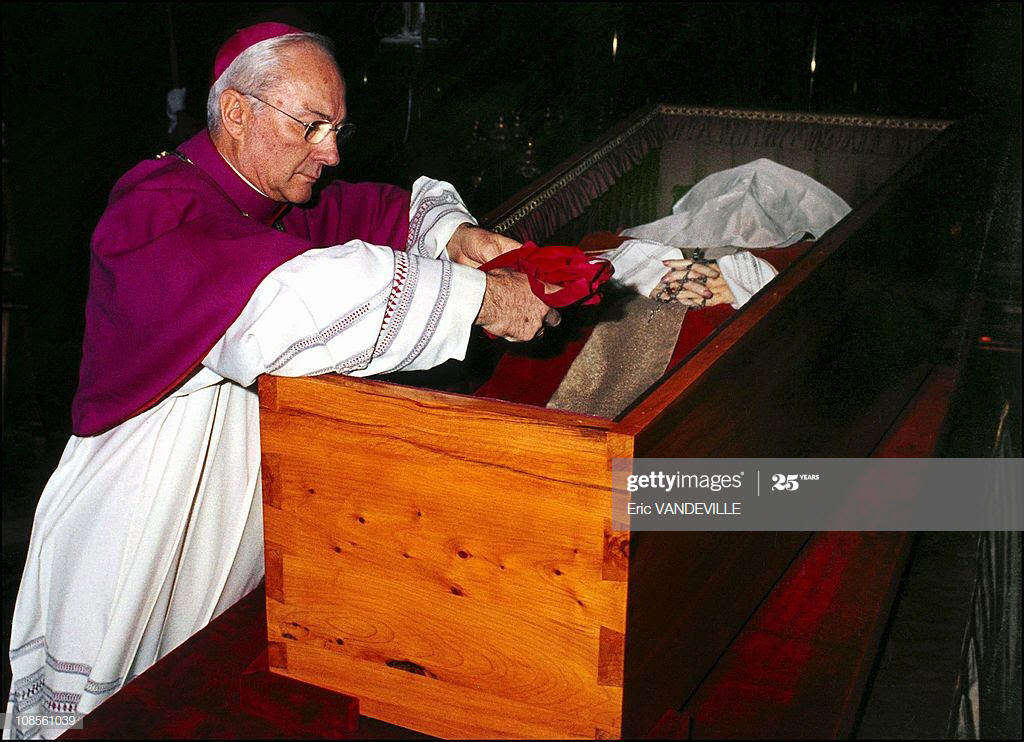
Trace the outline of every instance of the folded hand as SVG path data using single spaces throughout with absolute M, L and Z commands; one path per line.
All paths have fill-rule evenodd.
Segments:
M 735 300 L 731 290 L 721 274 L 716 263 L 701 263 L 688 259 L 662 261 L 670 269 L 652 291 L 650 297 L 663 301 L 678 301 L 689 308 L 699 308 L 726 303 L 732 304 Z

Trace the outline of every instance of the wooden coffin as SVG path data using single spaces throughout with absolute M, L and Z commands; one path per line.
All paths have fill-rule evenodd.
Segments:
M 568 243 L 589 232 L 640 223 L 666 213 L 675 195 L 710 172 L 766 156 L 809 173 L 849 200 L 854 211 L 615 420 L 380 381 L 334 376 L 299 379 L 264 377 L 260 382 L 269 655 L 273 671 L 358 697 L 361 714 L 441 737 L 597 738 L 642 735 L 691 696 L 809 538 L 805 533 L 632 533 L 611 531 L 611 462 L 615 457 L 870 456 L 928 374 L 945 357 L 971 271 L 969 169 L 947 122 L 881 119 L 655 106 L 634 116 L 492 214 L 488 224 L 521 239 Z

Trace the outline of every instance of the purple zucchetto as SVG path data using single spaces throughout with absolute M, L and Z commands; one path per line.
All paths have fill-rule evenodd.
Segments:
M 249 26 L 238 31 L 233 35 L 220 47 L 215 58 L 211 83 L 216 81 L 238 56 L 253 45 L 272 38 L 289 34 L 304 33 L 302 29 L 287 24 L 275 22 L 265 22 Z

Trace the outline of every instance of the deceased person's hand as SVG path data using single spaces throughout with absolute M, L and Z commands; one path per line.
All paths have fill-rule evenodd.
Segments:
M 650 294 L 651 298 L 666 302 L 677 301 L 690 308 L 698 308 L 713 306 L 724 303 L 733 304 L 735 298 L 729 286 L 723 277 L 715 262 L 703 263 L 687 259 L 661 261 L 669 270 Z

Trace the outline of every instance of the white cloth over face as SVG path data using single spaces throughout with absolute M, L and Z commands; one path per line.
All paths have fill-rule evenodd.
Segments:
M 411 223 L 407 253 L 358 242 L 311 250 L 280 266 L 261 283 L 240 316 L 206 358 L 200 370 L 156 406 L 97 436 L 72 437 L 38 504 L 11 633 L 12 685 L 4 737 L 55 737 L 63 729 L 15 726 L 13 715 L 89 711 L 254 588 L 264 576 L 258 396 L 250 385 L 261 372 L 298 376 L 337 370 L 354 375 L 427 368 L 450 358 L 462 358 L 486 287 L 484 273 L 446 260 L 445 246 L 459 223 L 475 223 L 451 185 L 422 178 L 414 185 L 410 213 L 425 217 Z
M 852 210 L 838 195 L 806 175 L 763 158 L 738 167 L 712 174 L 698 182 L 673 207 L 673 214 L 650 223 L 625 229 L 622 234 L 632 238 L 604 256 L 613 262 L 616 280 L 648 296 L 668 270 L 660 261 L 683 258 L 681 248 L 699 247 L 710 251 L 734 296 L 733 308 L 739 308 L 778 274 L 777 270 L 766 261 L 742 250 L 718 256 L 713 255 L 714 248 L 763 248 L 788 246 L 811 234 L 816 240 Z
M 673 207 L 671 215 L 647 224 L 622 230 L 625 236 L 651 240 L 679 247 L 711 247 L 728 246 L 752 248 L 783 247 L 801 240 L 809 232 L 816 240 L 852 210 L 842 198 L 807 175 L 763 158 L 746 164 L 710 175 L 698 182 Z

